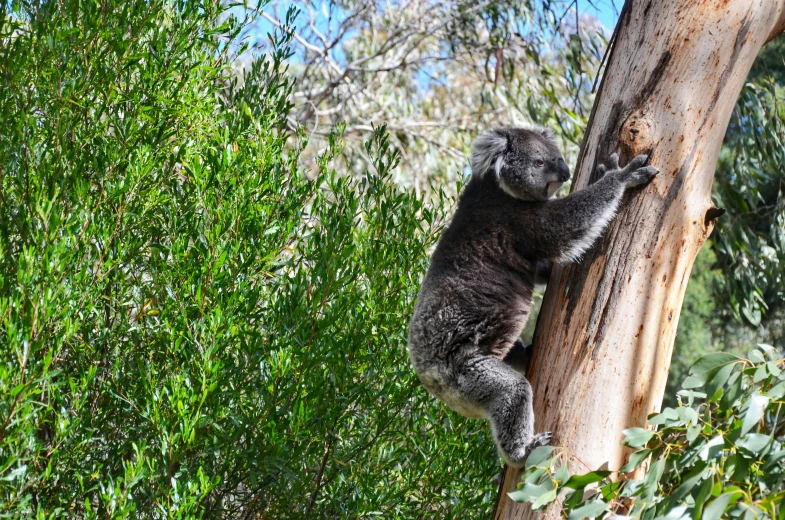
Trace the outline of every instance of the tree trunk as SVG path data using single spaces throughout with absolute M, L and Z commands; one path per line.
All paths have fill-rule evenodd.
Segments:
M 628 454 L 621 446 L 623 429 L 646 424 L 647 415 L 660 409 L 682 302 L 694 258 L 713 228 L 711 185 L 720 148 L 732 111 L 754 60 L 764 43 L 785 29 L 785 0 L 627 0 L 618 23 L 617 34 L 578 161 L 573 189 L 581 189 L 596 179 L 596 167 L 617 150 L 624 164 L 635 155 L 651 151 L 651 161 L 661 172 L 650 186 L 627 194 L 619 214 L 597 245 L 577 264 L 554 269 L 537 325 L 532 373 L 536 431 L 554 431 L 554 445 L 566 447 L 571 470 L 583 472 L 596 469 L 607 463 L 612 471 L 622 467 Z M 557 510 L 536 514 L 506 496 L 518 485 L 520 473 L 508 468 L 501 483 L 495 519 L 559 518 Z

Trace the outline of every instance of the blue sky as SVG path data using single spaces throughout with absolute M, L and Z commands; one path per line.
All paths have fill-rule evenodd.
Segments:
M 612 31 L 618 18 L 618 15 L 625 0 L 577 0 L 580 12 L 595 16 L 608 29 L 609 33 Z M 272 29 L 272 24 L 262 19 L 257 21 L 257 29 L 259 36 L 263 39 L 267 33 Z
M 615 25 L 624 0 L 577 0 L 578 7 L 581 13 L 587 14 L 596 17 L 603 25 L 607 30 L 607 36 L 609 37 Z M 255 33 L 256 37 L 263 41 L 266 40 L 266 34 L 272 31 L 273 27 L 269 22 L 263 19 L 258 19 L 256 23 Z
M 579 11 L 597 17 L 604 26 L 611 32 L 614 27 L 616 22 L 624 0 L 578 0 Z

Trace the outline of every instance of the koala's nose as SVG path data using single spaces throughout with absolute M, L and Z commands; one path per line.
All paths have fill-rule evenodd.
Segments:
M 559 180 L 562 182 L 566 182 L 570 177 L 570 170 L 568 166 L 563 159 L 559 159 L 558 164 L 558 168 Z

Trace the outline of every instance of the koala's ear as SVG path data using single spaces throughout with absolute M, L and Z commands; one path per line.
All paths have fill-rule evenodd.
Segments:
M 503 131 L 497 129 L 482 135 L 476 139 L 473 144 L 472 157 L 472 174 L 478 177 L 482 177 L 490 170 L 495 167 L 496 160 L 504 153 L 508 145 L 508 139 Z
M 538 128 L 536 131 L 545 138 L 549 140 L 550 141 L 555 141 L 555 135 L 553 131 L 549 128 Z

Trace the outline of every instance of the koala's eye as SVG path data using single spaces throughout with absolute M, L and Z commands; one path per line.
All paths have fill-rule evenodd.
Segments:
M 541 167 L 544 165 L 544 161 L 540 159 L 536 159 L 538 160 L 535 160 L 535 166 L 537 167 Z

